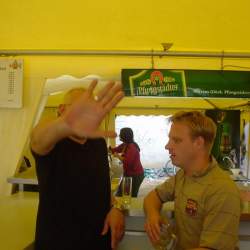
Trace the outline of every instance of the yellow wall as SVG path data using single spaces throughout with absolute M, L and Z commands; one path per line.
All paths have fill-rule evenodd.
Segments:
M 165 0 L 153 1 L 91 1 L 87 0 L 59 1 L 38 0 L 28 1 L 12 0 L 14 1 L 2 1 L 0 20 L 1 27 L 0 38 L 0 49 L 122 49 L 143 49 L 148 50 L 161 48 L 160 42 L 174 42 L 173 50 L 201 50 L 250 51 L 250 33 L 245 29 L 250 19 L 249 11 L 250 7 L 250 2 L 246 0 L 232 1 L 225 0 L 217 1 L 169 1 Z M 14 174 L 30 131 L 45 78 L 53 78 L 63 74 L 71 74 L 77 77 L 81 77 L 91 73 L 98 74 L 107 78 L 120 78 L 120 72 L 122 68 L 151 68 L 151 57 L 114 57 L 95 56 L 91 57 L 77 56 L 23 56 L 24 62 L 24 107 L 20 109 L 0 109 L 0 194 L 10 193 L 10 185 L 6 183 L 6 178 Z M 221 59 L 201 59 L 157 57 L 154 61 L 156 68 L 207 69 L 221 69 Z M 229 60 L 225 59 L 224 64 L 250 67 L 250 60 Z M 228 67 L 227 69 L 236 69 Z
M 59 49 L 81 49 L 159 49 L 162 42 L 173 42 L 175 50 L 231 50 L 250 51 L 250 35 L 247 29 L 250 19 L 249 13 L 250 5 L 249 0 L 240 0 L 236 1 L 228 0 L 212 0 L 208 1 L 194 0 L 179 0 L 175 1 L 165 0 L 126 0 L 93 1 L 89 0 L 28 0 L 24 1 L 16 0 L 8 1 L 2 0 L 0 20 L 1 28 L 0 39 L 2 48 L 35 48 L 46 49 L 50 48 Z

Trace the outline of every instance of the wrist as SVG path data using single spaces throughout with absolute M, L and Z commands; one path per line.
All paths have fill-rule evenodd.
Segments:
M 126 210 L 123 205 L 122 201 L 115 199 L 114 200 L 114 201 L 111 206 L 111 209 L 113 209 L 113 208 L 118 210 L 123 213 L 126 211 Z
M 58 135 L 59 133 L 62 138 L 68 137 L 73 135 L 72 129 L 70 127 L 63 117 L 58 117 L 56 121 L 58 130 Z
M 146 218 L 150 220 L 155 220 L 160 221 L 161 217 L 160 211 L 147 211 L 146 214 Z

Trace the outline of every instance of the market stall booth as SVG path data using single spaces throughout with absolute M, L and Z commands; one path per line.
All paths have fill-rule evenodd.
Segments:
M 239 183 L 239 187 L 245 191 L 245 205 L 242 217 L 240 236 L 242 247 L 249 244 L 250 234 L 247 229 L 249 216 L 248 187 L 249 170 L 248 166 L 249 124 L 250 76 L 249 72 L 230 71 L 160 70 L 153 70 L 130 69 L 122 71 L 122 82 L 126 96 L 117 107 L 106 118 L 102 125 L 104 129 L 116 129 L 115 118 L 119 115 L 152 115 L 161 115 L 165 114 L 170 115 L 179 110 L 200 110 L 211 116 L 217 124 L 218 128 L 216 142 L 213 149 L 213 153 L 226 171 Z M 52 115 L 56 116 L 57 112 L 56 108 L 62 100 L 63 93 L 72 87 L 81 86 L 88 86 L 89 82 L 98 76 L 92 75 L 86 78 L 80 79 L 70 76 L 64 76 L 54 79 L 46 79 L 45 86 L 37 110 L 36 116 L 34 120 L 34 126 L 42 115 Z M 147 191 L 141 193 L 141 197 L 134 201 L 134 208 L 141 211 L 138 213 L 131 212 L 127 217 L 127 222 L 126 235 L 119 249 L 130 249 L 137 246 L 131 245 L 132 242 L 140 242 L 145 245 L 144 249 L 151 249 L 143 227 L 144 218 L 142 208 L 142 202 L 143 196 L 150 190 L 146 188 Z M 100 85 L 105 84 L 106 79 L 100 79 Z M 116 142 L 107 140 L 108 145 Z M 34 168 L 34 163 L 31 158 L 32 164 Z M 149 189 L 154 188 L 152 184 Z M 14 177 L 18 180 L 18 175 Z

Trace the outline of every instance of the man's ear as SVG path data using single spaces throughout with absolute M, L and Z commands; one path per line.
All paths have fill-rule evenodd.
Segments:
M 57 109 L 57 115 L 60 116 L 62 115 L 65 110 L 66 107 L 65 104 L 60 104 Z
M 204 148 L 205 144 L 205 141 L 203 137 L 202 136 L 198 136 L 195 140 L 195 143 L 199 149 Z

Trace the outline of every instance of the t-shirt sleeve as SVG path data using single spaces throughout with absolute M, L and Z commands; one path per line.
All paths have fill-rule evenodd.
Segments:
M 101 139 L 101 152 L 102 152 L 104 153 L 100 155 L 103 155 L 103 160 L 105 165 L 109 166 L 108 157 L 108 152 L 107 145 L 105 139 Z
M 214 249 L 227 250 L 234 249 L 237 244 L 238 238 L 238 231 L 240 215 L 241 211 L 240 206 L 240 197 L 237 188 L 231 187 L 226 185 L 218 191 L 212 193 L 208 198 L 205 204 L 205 210 L 206 214 L 200 238 L 200 247 L 205 247 Z
M 47 176 L 51 170 L 51 169 L 54 165 L 54 163 L 56 152 L 56 150 L 57 144 L 48 154 L 44 155 L 40 155 L 35 152 L 31 149 L 31 152 L 34 158 L 35 162 L 36 171 L 39 183 L 41 180 L 41 176 L 44 176 L 46 172 L 46 179 L 47 177 Z
M 33 151 L 31 147 L 30 149 L 32 154 L 36 162 L 42 163 L 46 163 L 46 161 L 48 161 L 51 157 L 51 155 L 54 150 L 53 148 L 48 154 L 44 155 L 40 155 Z
M 175 188 L 176 176 L 172 176 L 163 183 L 157 186 L 155 190 L 158 195 L 158 196 L 162 202 L 172 201 L 174 200 L 175 192 Z

